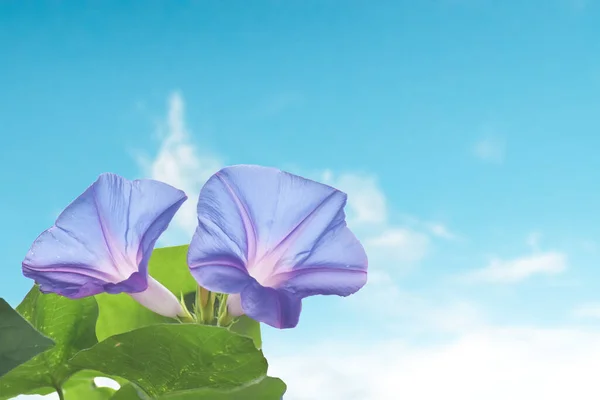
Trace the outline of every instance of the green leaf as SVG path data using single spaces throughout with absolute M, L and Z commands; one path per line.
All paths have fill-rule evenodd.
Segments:
M 4 300 L 0 297 L 0 377 L 19 365 L 25 363 L 38 354 L 43 352 L 54 345 L 53 341 L 40 333 Z
M 99 340 L 101 341 L 113 335 L 130 331 L 140 327 L 147 326 L 159 323 L 170 323 L 175 321 L 171 319 L 157 314 L 142 306 L 125 293 L 115 295 L 113 294 L 102 294 L 94 296 L 98 303 L 100 313 L 96 327 L 96 334 Z
M 161 324 L 141 328 L 122 334 L 107 338 L 90 349 L 84 350 L 71 359 L 71 363 L 85 369 L 92 368 L 105 374 L 118 376 L 138 385 L 149 395 L 154 397 L 172 391 L 202 388 L 231 389 L 266 376 L 267 362 L 260 350 L 256 349 L 251 339 L 238 335 L 220 327 L 189 324 Z
M 42 294 L 35 285 L 16 310 L 39 331 L 52 339 L 56 343 L 54 347 L 24 363 L 9 372 L 0 379 L 0 399 L 10 398 L 19 394 L 34 393 L 48 393 L 49 389 L 58 387 L 69 377 L 79 370 L 66 362 L 78 351 L 92 346 L 97 343 L 94 330 L 98 312 L 96 301 L 92 298 L 73 300 L 53 294 Z
M 287 389 L 284 382 L 277 378 L 267 377 L 259 381 L 242 387 L 227 391 L 223 391 L 212 389 L 204 389 L 169 393 L 160 397 L 160 400 L 247 400 L 251 399 L 270 400 L 280 400 Z
M 116 391 L 114 389 L 106 387 L 99 387 L 94 383 L 94 378 L 101 376 L 103 374 L 93 371 L 89 371 L 85 370 L 77 373 L 70 377 L 67 382 L 63 386 L 63 393 L 66 400 L 109 400 Z
M 190 272 L 187 262 L 188 245 L 181 245 L 172 247 L 158 248 L 154 250 L 149 262 L 149 273 L 177 296 L 196 291 L 197 284 Z
M 260 349 L 262 345 L 261 332 L 261 328 L 260 323 L 244 315 L 236 320 L 229 328 L 233 332 L 249 337 L 253 340 L 256 347 Z
M 266 377 L 252 383 L 229 390 L 207 389 L 187 390 L 167 393 L 159 397 L 159 400 L 258 400 L 280 400 L 287 388 L 284 382 L 277 378 Z M 113 396 L 110 400 L 150 400 L 150 398 L 132 384 L 126 384 L 117 392 Z
M 138 388 L 134 385 L 130 383 L 127 383 L 120 388 L 111 398 L 110 400 L 151 400 L 142 390 Z
M 100 312 L 96 328 L 96 333 L 99 340 L 103 340 L 113 335 L 127 332 L 142 327 L 160 323 L 175 323 L 175 320 L 155 314 L 138 303 L 126 294 L 102 294 L 96 296 Z M 149 262 L 149 273 L 178 297 L 183 295 L 195 292 L 197 285 L 190 272 L 187 263 L 187 255 L 188 245 L 154 249 Z

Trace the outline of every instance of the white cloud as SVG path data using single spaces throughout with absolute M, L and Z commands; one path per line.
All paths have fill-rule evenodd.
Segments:
M 443 306 L 434 306 L 432 302 L 427 302 L 423 300 L 423 306 L 412 311 L 413 313 L 414 325 L 417 330 L 425 331 L 429 329 L 437 333 L 459 333 L 469 331 L 485 324 L 485 316 L 481 309 L 474 303 L 462 300 L 457 300 L 447 301 Z
M 412 227 L 391 223 L 388 207 L 388 201 L 375 176 L 362 173 L 349 173 L 335 174 L 329 169 L 318 174 L 317 180 L 335 187 L 348 194 L 347 213 L 348 224 L 361 240 L 365 247 L 370 261 L 370 276 L 374 273 L 382 275 L 403 269 L 407 266 L 415 264 L 422 260 L 428 253 L 431 241 L 430 235 L 439 236 L 452 234 L 443 225 L 434 223 L 426 224 L 420 223 L 419 227 Z M 372 281 L 370 277 L 370 285 L 376 285 Z
M 404 215 L 397 223 L 391 220 L 387 197 L 374 176 L 362 173 L 344 173 L 339 175 L 329 170 L 316 175 L 316 179 L 340 189 L 348 194 L 347 216 L 349 225 L 357 235 L 363 244 L 369 257 L 369 276 L 367 286 L 346 300 L 348 305 L 372 312 L 377 309 L 383 313 L 383 325 L 395 326 L 396 322 L 390 319 L 399 317 L 412 320 L 418 328 L 435 325 L 442 330 L 452 330 L 459 326 L 467 326 L 477 313 L 471 305 L 457 301 L 450 301 L 435 317 L 431 316 L 437 312 L 431 303 L 414 294 L 400 288 L 398 279 L 424 260 L 431 250 L 433 239 L 458 240 L 459 236 L 454 233 L 444 224 Z M 386 304 L 392 307 L 381 306 Z
M 334 175 L 332 171 L 326 170 L 321 174 L 320 179 L 323 183 L 331 185 L 348 194 L 348 206 L 349 210 L 348 214 L 349 224 L 382 224 L 387 222 L 388 218 L 387 202 L 386 197 L 380 188 L 375 177 L 370 175 L 363 174 L 345 173 L 338 176 Z
M 348 194 L 347 215 L 348 224 L 355 232 L 363 242 L 371 259 L 377 258 L 386 260 L 388 264 L 393 264 L 410 262 L 414 263 L 419 261 L 427 255 L 434 237 L 449 240 L 459 240 L 459 236 L 453 232 L 445 225 L 439 222 L 424 221 L 412 216 L 403 216 L 400 224 L 391 220 L 387 197 L 379 185 L 376 176 L 362 173 L 350 173 L 334 174 L 330 169 L 317 174 L 317 180 L 335 187 Z
M 576 307 L 573 311 L 573 315 L 577 318 L 581 318 L 585 319 L 589 318 L 592 319 L 596 319 L 600 318 L 600 303 L 588 303 L 586 304 L 582 304 Z
M 466 280 L 472 282 L 482 282 L 509 283 L 521 281 L 535 275 L 556 275 L 564 271 L 567 267 L 567 257 L 564 253 L 552 251 L 507 260 L 503 260 L 496 258 L 491 260 L 488 266 L 468 273 L 465 277 Z
M 197 224 L 196 215 L 196 205 L 200 189 L 209 177 L 224 166 L 219 157 L 205 152 L 200 152 L 193 142 L 185 123 L 185 105 L 181 93 L 175 92 L 169 97 L 166 130 L 161 134 L 162 141 L 158 153 L 153 159 L 143 158 L 138 159 L 140 166 L 144 171 L 146 176 L 155 179 L 168 183 L 186 192 L 188 198 L 174 218 L 171 226 L 165 234 L 167 239 L 176 242 L 171 244 L 178 244 L 191 238 Z
M 506 147 L 505 140 L 498 136 L 494 135 L 489 135 L 476 142 L 472 149 L 474 155 L 481 160 L 486 162 L 499 164 L 503 162 L 505 157 Z
M 459 239 L 458 235 L 450 231 L 448 227 L 441 223 L 437 223 L 428 222 L 426 225 L 430 233 L 435 236 L 438 237 L 449 240 L 455 240 Z
M 371 250 L 370 253 L 375 253 L 378 257 L 383 258 L 388 262 L 413 262 L 421 260 L 426 254 L 430 243 L 429 237 L 422 233 L 403 228 L 387 228 L 376 235 L 365 240 L 364 244 L 367 250 Z
M 412 229 L 425 232 L 429 235 L 433 237 L 450 241 L 464 241 L 465 239 L 451 229 L 445 224 L 439 221 L 424 220 L 411 215 L 401 215 L 400 219 L 404 225 Z
M 378 265 L 370 269 L 367 285 L 357 293 L 343 300 L 355 313 L 362 315 L 366 312 L 370 321 L 377 324 L 378 335 L 388 332 L 397 332 L 404 335 L 415 335 L 419 336 L 425 333 L 445 334 L 463 332 L 472 328 L 481 326 L 486 324 L 487 319 L 480 307 L 474 303 L 460 298 L 455 295 L 442 297 L 429 295 L 425 296 L 413 290 L 402 288 L 397 280 L 392 277 L 393 271 L 383 269 Z
M 425 222 L 417 218 L 405 216 L 399 224 L 391 221 L 387 198 L 374 176 L 362 173 L 348 173 L 336 174 L 329 170 L 317 174 L 316 179 L 340 189 L 348 194 L 347 216 L 348 223 L 363 244 L 369 257 L 369 276 L 367 286 L 347 300 L 348 307 L 357 307 L 363 310 L 380 310 L 385 316 L 406 317 L 424 324 L 423 315 L 431 310 L 431 305 L 413 294 L 399 288 L 398 278 L 405 274 L 427 257 L 431 247 L 433 237 L 440 237 L 445 239 L 458 238 L 444 224 L 432 222 Z M 391 308 L 381 306 L 384 304 L 393 304 Z M 385 324 L 391 321 L 387 317 Z
M 269 374 L 281 377 L 289 385 L 285 400 L 308 400 L 317 399 L 340 400 L 394 400 L 398 399 L 425 400 L 453 399 L 470 400 L 528 400 L 532 399 L 559 400 L 569 399 L 588 400 L 600 398 L 600 388 L 597 384 L 596 372 L 600 366 L 600 333 L 570 329 L 505 328 L 487 328 L 483 327 L 438 344 L 418 345 L 399 340 L 391 340 L 367 343 L 322 343 L 309 349 L 298 349 L 290 356 L 267 352 L 270 366 Z
M 274 347 L 265 342 L 265 354 L 269 361 L 269 375 L 282 378 L 289 387 L 284 400 L 394 400 L 398 399 L 425 400 L 453 399 L 470 400 L 528 400 L 532 399 L 559 400 L 569 399 L 594 400 L 600 397 L 596 371 L 600 368 L 600 332 L 573 328 L 549 329 L 530 327 L 502 327 L 478 326 L 464 331 L 459 335 L 436 343 L 418 344 L 401 339 L 366 342 L 332 342 L 322 341 L 309 347 Z M 22 398 L 42 399 L 41 395 Z

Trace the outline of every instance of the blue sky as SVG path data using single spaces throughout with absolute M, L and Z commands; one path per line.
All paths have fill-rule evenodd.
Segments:
M 20 263 L 37 234 L 51 225 L 59 212 L 103 172 L 116 172 L 129 178 L 150 177 L 163 179 L 189 192 L 191 199 L 163 239 L 164 244 L 185 243 L 193 226 L 193 202 L 204 180 L 221 166 L 245 162 L 279 167 L 332 184 L 349 193 L 349 223 L 366 245 L 371 261 L 371 282 L 362 292 L 348 299 L 309 298 L 297 329 L 283 332 L 265 328 L 266 348 L 273 370 L 290 383 L 289 399 L 385 399 L 384 388 L 396 382 L 395 375 L 407 376 L 402 394 L 417 400 L 439 399 L 439 393 L 458 393 L 463 399 L 528 398 L 564 399 L 568 386 L 584 388 L 580 400 L 600 396 L 587 372 L 600 358 L 600 270 L 600 189 L 600 118 L 600 4 L 594 0 L 497 1 L 489 0 L 357 1 L 256 1 L 248 2 L 203 1 L 171 3 L 155 1 L 56 2 L 3 1 L 0 5 L 0 140 L 1 215 L 6 227 L 0 234 L 4 258 L 0 294 L 16 305 L 32 284 L 20 274 Z M 473 364 L 491 366 L 479 385 L 460 380 L 473 374 Z M 311 350 L 329 369 L 308 379 Z M 439 379 L 438 393 L 416 388 L 417 382 Z M 367 376 L 349 366 L 372 364 L 378 373 Z M 559 356 L 569 360 L 570 370 L 549 367 Z M 488 376 L 500 376 L 515 384 L 496 387 Z M 449 380 L 447 365 L 452 365 L 457 376 Z M 430 365 L 418 376 L 423 359 Z M 377 358 L 384 353 L 397 363 Z

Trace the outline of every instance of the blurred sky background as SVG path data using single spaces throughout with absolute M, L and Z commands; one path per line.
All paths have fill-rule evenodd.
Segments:
M 265 353 L 270 363 L 270 373 L 288 382 L 287 400 L 460 400 L 600 399 L 600 210 L 600 2 L 596 0 L 409 0 L 95 1 L 0 1 L 0 205 L 2 261 L 0 295 L 16 306 L 33 283 L 21 275 L 20 263 L 37 234 L 51 226 L 59 212 L 103 172 L 114 172 L 130 178 L 158 178 L 186 191 L 190 198 L 161 240 L 163 245 L 187 243 L 195 226 L 195 203 L 202 183 L 222 166 L 243 163 L 274 166 L 336 186 L 349 194 L 349 224 L 363 241 L 370 257 L 370 284 L 350 298 L 318 297 L 306 299 L 298 328 L 284 331 L 264 328 Z

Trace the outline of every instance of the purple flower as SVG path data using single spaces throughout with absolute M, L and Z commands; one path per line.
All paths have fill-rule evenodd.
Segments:
M 189 247 L 188 263 L 192 273 L 199 284 L 209 290 L 229 294 L 228 303 L 230 312 L 235 315 L 243 314 L 277 328 L 292 328 L 298 324 L 302 298 L 314 295 L 332 295 L 349 296 L 366 284 L 368 260 L 363 247 L 346 225 L 344 207 L 348 196 L 334 188 L 275 169 L 257 166 L 234 166 L 223 169 L 211 177 L 201 191 L 197 208 L 199 225 Z
M 114 174 L 103 174 L 61 213 L 54 226 L 44 232 L 35 240 L 22 264 L 23 274 L 39 283 L 41 292 L 51 292 L 74 299 L 98 294 L 104 292 L 114 294 L 126 292 L 143 305 L 161 315 L 172 317 L 185 314 L 176 297 L 157 281 L 148 275 L 148 262 L 156 241 L 187 197 L 185 193 L 166 184 L 151 180 L 138 180 L 130 181 Z

